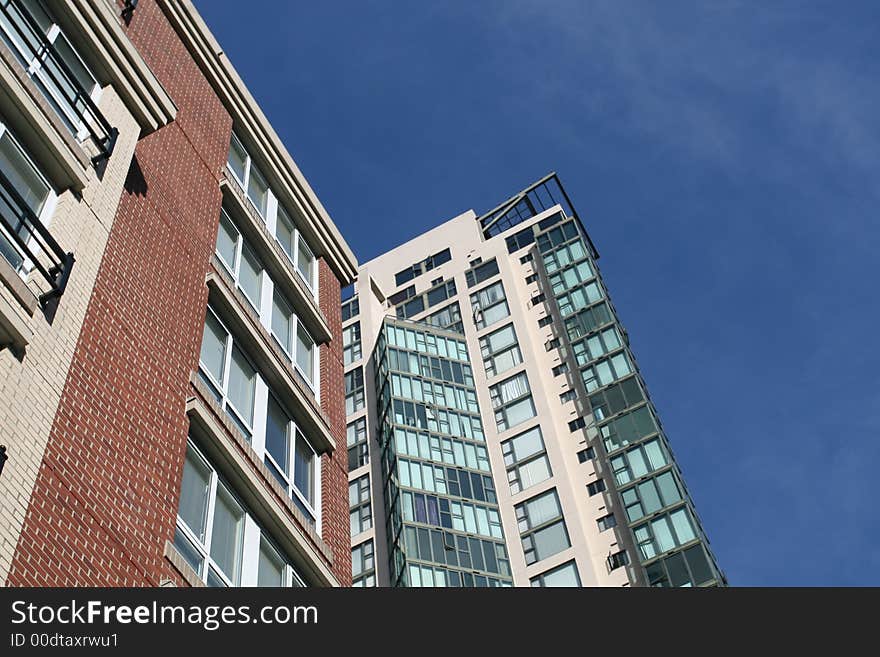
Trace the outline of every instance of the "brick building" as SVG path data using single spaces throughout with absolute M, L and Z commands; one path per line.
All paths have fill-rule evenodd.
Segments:
M 9 456 L 0 475 L 0 585 L 349 585 L 351 576 L 348 518 L 340 290 L 354 279 L 357 265 L 348 246 L 189 0 L 140 1 L 134 9 L 105 0 L 44 3 L 39 0 L 5 0 L 0 3 L 0 383 L 0 439 Z

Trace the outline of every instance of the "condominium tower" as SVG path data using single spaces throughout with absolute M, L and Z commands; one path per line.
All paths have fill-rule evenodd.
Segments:
M 342 304 L 353 578 L 358 586 L 718 586 L 726 583 L 717 565 L 599 269 L 597 251 L 555 174 L 550 174 L 480 217 L 470 210 L 360 266 L 352 297 Z

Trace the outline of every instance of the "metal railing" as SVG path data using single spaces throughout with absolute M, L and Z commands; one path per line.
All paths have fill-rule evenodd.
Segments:
M 52 66 L 41 66 L 41 70 L 52 84 L 53 88 L 78 115 L 84 128 L 100 152 L 92 158 L 93 165 L 97 165 L 110 157 L 117 141 L 118 132 L 101 113 L 97 106 L 43 31 L 35 18 L 19 0 L 8 0 L 8 2 L 0 2 L 0 10 L 28 53 L 30 61 L 51 61 Z M 47 97 L 50 103 L 55 102 L 52 98 Z
M 33 212 L 5 174 L 0 170 L 0 225 L 4 229 L 3 236 L 12 240 L 18 251 L 26 259 L 26 263 L 36 269 L 49 285 L 50 289 L 38 298 L 43 306 L 49 301 L 62 295 L 65 289 L 75 259 L 72 253 L 64 251 L 52 236 L 46 227 Z

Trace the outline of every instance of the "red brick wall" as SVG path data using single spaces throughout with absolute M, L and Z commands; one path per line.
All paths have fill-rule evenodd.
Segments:
M 156 4 L 141 1 L 128 29 L 129 35 L 178 106 L 177 120 L 139 142 L 101 266 L 8 578 L 9 585 L 157 585 L 162 577 L 174 577 L 163 555 L 164 542 L 173 536 L 187 426 L 184 410 L 191 370 L 196 368 L 207 295 L 204 279 L 213 250 L 221 201 L 219 177 L 228 149 L 232 120 Z
M 334 339 L 330 343 L 321 346 L 320 358 L 321 406 L 328 419 L 337 448 L 332 456 L 324 456 L 322 460 L 322 538 L 331 547 L 334 559 L 333 570 L 341 586 L 351 586 L 351 551 L 349 523 L 348 486 L 346 436 L 346 419 L 345 415 L 340 290 L 340 283 L 325 260 L 321 258 L 319 266 L 319 305 L 328 323 Z

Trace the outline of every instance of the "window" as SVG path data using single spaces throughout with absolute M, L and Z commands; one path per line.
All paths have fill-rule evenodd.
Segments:
M 607 567 L 609 572 L 629 564 L 629 557 L 625 550 L 620 551 L 609 555 L 606 561 Z
M 632 529 L 643 561 L 649 560 L 659 555 L 696 539 L 695 524 L 690 512 L 685 506 L 671 512 L 655 518 Z
M 587 338 L 572 344 L 573 351 L 577 359 L 578 365 L 582 366 L 622 347 L 621 341 L 616 328 L 613 326 L 602 331 L 598 332 Z
M 316 515 L 316 485 L 318 461 L 317 455 L 290 416 L 274 397 L 270 394 L 267 409 L 267 421 L 264 462 L 268 469 L 304 514 L 314 522 Z
M 543 317 L 538 320 L 538 326 L 541 328 L 547 327 L 553 323 L 553 319 L 551 315 L 546 315 L 548 316 Z
M 460 333 L 464 332 L 459 303 L 457 301 L 425 317 L 423 321 L 440 328 L 459 332 Z
M 451 260 L 451 252 L 448 248 L 430 256 L 424 261 L 414 264 L 395 274 L 395 280 L 397 287 L 426 272 L 431 270 Z
M 672 471 L 668 471 L 654 478 L 649 479 L 620 492 L 621 497 L 628 518 L 631 523 L 653 514 L 664 508 L 677 504 L 683 500 L 681 490 Z
M 365 403 L 363 373 L 363 369 L 359 367 L 345 374 L 345 394 L 346 414 L 349 415 L 363 408 Z
M 550 478 L 552 473 L 542 437 L 540 426 L 535 426 L 530 430 L 502 443 L 501 446 L 506 468 L 511 493 L 514 494 Z
M 580 587 L 581 585 L 576 565 L 574 559 L 556 568 L 547 571 L 536 577 L 531 579 L 530 583 L 532 587 Z
M 530 565 L 570 547 L 570 542 L 557 495 L 554 488 L 515 506 L 515 510 L 526 562 Z
M 646 570 L 650 586 L 667 587 L 682 587 L 697 586 L 715 580 L 717 577 L 702 545 L 697 544 L 683 551 L 672 554 L 647 566 Z
M 521 257 L 520 257 L 520 263 L 524 265 L 532 261 L 534 256 L 530 253 L 529 253 Z
M 616 517 L 612 513 L 604 516 L 597 519 L 597 523 L 599 531 L 602 532 L 612 528 L 617 525 Z
M 315 377 L 318 352 L 314 341 L 304 326 L 294 314 L 290 303 L 276 290 L 273 297 L 271 324 L 271 331 L 273 336 L 291 360 L 296 369 L 304 378 L 309 386 L 314 389 L 316 386 Z
M 538 275 L 536 274 L 532 274 L 528 276 L 527 276 L 525 280 L 526 284 L 530 284 L 535 283 L 538 281 Z
M 89 135 L 83 116 L 88 110 L 84 101 L 79 95 L 80 90 L 93 101 L 97 101 L 100 93 L 100 85 L 57 23 L 45 10 L 43 4 L 28 0 L 14 3 L 4 1 L 0 18 L 0 36 L 23 66 L 27 74 L 68 129 L 81 141 Z M 40 38 L 52 45 L 47 50 L 38 41 L 31 22 L 36 23 Z
M 200 372 L 204 381 L 209 385 L 220 403 L 246 437 L 251 438 L 253 431 L 255 396 L 257 372 L 243 352 L 234 342 L 231 334 L 222 324 L 209 306 L 207 311 L 200 354 Z
M 262 265 L 254 252 L 244 239 L 225 209 L 221 208 L 221 212 L 216 245 L 216 253 L 231 275 L 235 282 L 255 311 L 260 314 L 264 270 Z
M 319 513 L 319 479 L 318 457 L 306 438 L 292 420 L 292 416 L 286 411 L 246 355 L 235 342 L 233 337 L 209 306 L 207 310 L 200 353 L 199 375 L 233 422 L 246 438 L 294 502 L 309 520 L 317 524 Z
M 573 289 L 569 292 L 562 294 L 557 297 L 560 313 L 564 317 L 589 306 L 603 299 L 604 295 L 600 285 L 598 281 L 594 281 L 584 285 Z
M 274 192 L 238 137 L 233 133 L 231 139 L 227 163 L 228 168 L 239 185 L 246 193 L 248 199 L 265 223 L 268 230 L 275 235 L 276 240 L 313 296 L 317 296 L 317 271 L 314 254 L 301 232 L 296 226 L 291 214 Z
M 659 438 L 653 438 L 624 453 L 610 459 L 610 464 L 617 484 L 621 486 L 629 483 L 661 468 L 669 463 Z
M 353 579 L 352 584 L 353 587 L 376 587 L 375 578 L 374 545 L 372 539 L 352 548 L 352 575 Z
M 595 450 L 591 447 L 586 448 L 586 449 L 578 451 L 577 455 L 579 463 L 584 463 L 591 459 L 595 459 Z
M 513 253 L 534 243 L 535 241 L 534 226 L 530 226 L 505 239 L 508 253 Z
M 622 447 L 632 443 L 657 432 L 657 428 L 651 413 L 646 405 L 633 411 L 620 416 L 600 427 L 600 432 L 607 453 L 611 453 Z
M 561 402 L 565 403 L 577 400 L 577 395 L 576 391 L 572 389 L 562 393 L 559 396 Z
M 360 323 L 356 322 L 343 329 L 343 347 L 344 365 L 347 366 L 361 359 L 361 338 Z
M 429 308 L 445 301 L 456 294 L 456 286 L 454 280 L 450 280 L 427 291 L 426 295 L 427 303 L 427 307 Z
M 610 358 L 597 361 L 592 365 L 581 370 L 581 377 L 588 392 L 593 392 L 599 388 L 609 385 L 613 382 L 631 373 L 632 369 L 625 353 L 621 352 Z
M 348 468 L 351 471 L 369 462 L 366 425 L 366 418 L 362 417 L 347 426 Z
M 641 402 L 645 399 L 640 387 L 637 382 L 635 376 L 608 387 L 604 390 L 590 396 L 589 400 L 595 419 L 601 421 Z
M 365 475 L 349 483 L 350 527 L 350 535 L 353 537 L 371 528 L 372 524 L 369 475 Z
M 0 190 L 0 253 L 16 270 L 24 272 L 30 265 L 27 256 L 15 242 L 11 230 L 27 244 L 30 240 L 30 232 L 20 216 L 19 203 L 11 197 L 11 190 L 15 191 L 34 216 L 44 224 L 47 224 L 55 205 L 55 195 L 48 183 L 25 152 L 4 125 L 0 122 L 0 173 L 8 182 L 9 190 L 5 181 Z
M 469 288 L 473 287 L 494 276 L 499 273 L 499 268 L 496 259 L 494 258 L 491 260 L 477 265 L 465 272 L 466 281 Z
M 268 533 L 264 532 L 210 463 L 190 440 L 187 446 L 179 500 L 174 544 L 179 553 L 209 586 L 304 586 L 302 580 L 284 554 L 274 546 Z M 251 563 L 257 567 L 244 567 Z
M 522 356 L 518 345 L 513 323 L 508 325 L 481 338 L 479 342 L 485 370 L 487 377 L 494 376 L 508 370 L 522 362 Z
M 395 293 L 388 297 L 388 301 L 393 307 L 415 296 L 416 292 L 414 284 L 407 287 Z
M 606 485 L 603 479 L 598 479 L 598 480 L 591 482 L 587 484 L 587 490 L 590 497 L 594 496 L 606 490 Z
M 545 342 L 545 350 L 549 352 L 560 347 L 560 340 L 556 337 Z
M 571 432 L 584 428 L 586 424 L 585 418 L 579 417 L 574 420 L 569 422 L 568 425 Z
M 545 301 L 545 294 L 541 293 L 534 296 L 530 299 L 530 303 L 533 307 Z
M 523 372 L 489 388 L 490 395 L 495 413 L 496 429 L 500 432 L 519 424 L 535 416 L 536 413 L 526 373 Z
M 342 322 L 345 322 L 359 314 L 359 301 L 357 297 L 355 297 L 342 304 L 341 314 Z
M 561 363 L 560 365 L 553 367 L 552 372 L 554 377 L 559 376 L 569 371 L 569 367 L 567 363 Z
M 599 327 L 611 322 L 612 318 L 606 303 L 602 302 L 579 312 L 565 320 L 566 330 L 570 339 L 574 340 L 589 333 Z
M 474 319 L 477 329 L 482 329 L 510 315 L 502 283 L 499 281 L 471 295 L 470 297 Z

